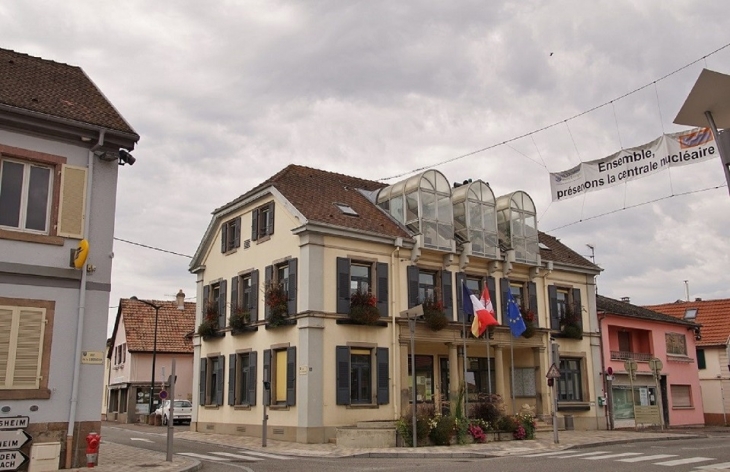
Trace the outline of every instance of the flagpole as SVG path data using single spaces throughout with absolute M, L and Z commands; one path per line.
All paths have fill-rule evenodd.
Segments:
M 462 318 L 463 348 L 462 357 L 463 355 L 463 381 L 465 392 L 464 391 L 465 409 L 464 414 L 467 420 L 469 416 L 468 411 L 469 402 L 468 395 L 467 372 L 466 342 L 467 335 L 466 328 L 466 319 L 467 313 L 462 308 L 463 314 Z
M 487 347 L 487 356 L 488 378 L 488 391 L 490 396 L 490 398 L 492 394 L 491 377 L 491 369 L 490 350 L 490 346 L 489 333 L 487 329 L 486 343 Z M 490 399 L 491 402 L 491 398 Z
M 514 361 L 513 344 L 513 340 L 514 336 L 510 335 L 510 346 L 511 368 L 511 390 L 512 410 L 512 414 L 515 415 L 515 397 L 514 393 L 515 389 L 514 378 Z

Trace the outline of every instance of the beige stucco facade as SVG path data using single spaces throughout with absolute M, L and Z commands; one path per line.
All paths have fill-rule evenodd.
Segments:
M 706 346 L 704 350 L 706 369 L 699 369 L 700 385 L 704 409 L 705 423 L 716 425 L 729 425 L 728 420 L 730 420 L 730 373 L 728 370 L 728 363 L 729 363 L 726 346 L 720 346 L 716 347 Z
M 413 240 L 310 223 L 281 193 L 270 187 L 215 215 L 199 253 L 200 264 L 190 269 L 198 276 L 197 326 L 203 319 L 205 287 L 275 265 L 296 259 L 296 313 L 290 316 L 297 324 L 267 328 L 264 316 L 265 293 L 263 282 L 255 290 L 259 312 L 251 330 L 234 334 L 229 327 L 221 329 L 224 336 L 204 339 L 194 336 L 195 358 L 193 385 L 194 413 L 192 429 L 203 432 L 261 436 L 263 409 L 263 352 L 296 347 L 295 377 L 296 397 L 294 404 L 267 404 L 269 438 L 311 443 L 326 442 L 335 437 L 335 428 L 367 421 L 399 419 L 410 407 L 410 383 L 409 361 L 411 336 L 408 321 L 400 314 L 409 308 L 408 266 L 450 278 L 452 308 L 448 327 L 434 332 L 422 322 L 416 323 L 414 338 L 416 356 L 430 363 L 430 371 L 424 381 L 422 401 L 443 410 L 455 399 L 464 379 L 464 358 L 490 358 L 494 364 L 495 392 L 502 396 L 506 413 L 518 412 L 524 404 L 532 406 L 538 415 L 548 417 L 552 412 L 553 398 L 545 377 L 550 366 L 550 306 L 547 287 L 553 285 L 581 292 L 583 339 L 557 339 L 562 354 L 581 361 L 580 401 L 560 401 L 559 415 L 572 414 L 576 429 L 604 429 L 603 410 L 596 407 L 596 396 L 600 394 L 600 353 L 595 307 L 595 277 L 598 271 L 562 264 L 531 266 L 418 247 Z M 534 283 L 537 290 L 537 332 L 532 338 L 513 338 L 507 326 L 497 327 L 488 347 L 486 340 L 463 335 L 465 326 L 457 319 L 459 288 L 454 279 L 456 273 L 477 277 L 509 278 L 510 283 Z M 337 314 L 338 257 L 382 267 L 387 264 L 388 314 L 375 326 L 347 324 L 347 315 Z M 356 405 L 338 405 L 337 349 L 346 345 L 355 350 L 371 349 L 374 363 L 376 350 L 387 349 L 387 403 L 374 400 L 379 380 L 372 376 L 373 402 Z M 258 361 L 255 402 L 247 405 L 228 405 L 230 366 L 225 364 L 224 401 L 208 405 L 209 397 L 195 393 L 196 387 L 210 381 L 210 371 L 201 370 L 201 359 L 228 359 L 234 354 L 256 354 Z M 273 233 L 257 241 L 246 236 L 252 225 L 252 211 L 273 201 L 275 212 Z M 241 245 L 233 250 L 221 251 L 221 224 L 240 217 Z M 511 366 L 534 373 L 534 384 L 524 387 L 531 394 L 512 398 Z M 500 323 L 504 295 L 498 288 L 494 303 Z

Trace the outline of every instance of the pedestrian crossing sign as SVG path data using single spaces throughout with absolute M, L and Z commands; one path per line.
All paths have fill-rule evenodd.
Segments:
M 560 378 L 561 375 L 559 370 L 555 363 L 553 363 L 550 368 L 546 376 L 546 378 L 550 379 L 551 378 Z

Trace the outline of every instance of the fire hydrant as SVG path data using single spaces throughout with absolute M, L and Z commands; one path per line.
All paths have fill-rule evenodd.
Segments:
M 98 462 L 98 456 L 99 446 L 101 438 L 99 434 L 93 431 L 88 434 L 86 438 L 87 446 L 86 450 L 87 464 L 87 468 L 93 468 Z

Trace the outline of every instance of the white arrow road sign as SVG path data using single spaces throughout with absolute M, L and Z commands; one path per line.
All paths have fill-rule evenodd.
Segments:
M 0 418 L 0 429 L 18 429 L 27 428 L 29 424 L 29 416 L 19 416 L 17 417 L 6 417 Z
M 32 440 L 32 436 L 23 430 L 18 430 L 12 431 L 4 430 L 0 432 L 0 451 L 19 449 L 30 440 Z
M 0 471 L 15 471 L 25 463 L 27 459 L 27 456 L 19 451 L 0 451 Z

